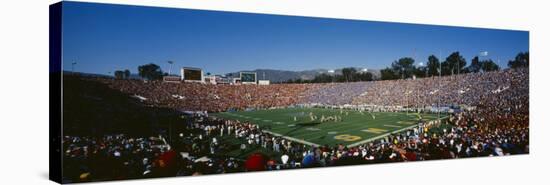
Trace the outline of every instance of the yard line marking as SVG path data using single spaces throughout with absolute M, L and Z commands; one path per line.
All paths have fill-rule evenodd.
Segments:
M 387 130 L 376 128 L 367 128 L 369 129 L 361 130 L 361 131 L 370 133 L 379 134 L 389 131 Z
M 320 145 L 315 143 L 309 142 L 304 140 L 291 137 L 279 134 L 274 132 L 268 131 L 262 131 L 268 133 L 269 133 L 278 137 L 280 137 L 293 141 L 305 144 L 312 146 L 318 147 L 316 146 L 322 146 Z
M 386 127 L 401 128 L 401 126 L 391 125 L 383 125 Z
M 346 133 L 343 131 L 349 131 L 358 130 L 358 125 L 356 124 L 340 125 L 336 125 L 341 123 L 335 123 L 336 126 L 330 126 L 324 127 L 322 126 L 317 128 L 320 128 L 324 130 L 330 130 L 337 129 L 341 131 L 342 133 Z M 297 134 L 303 137 L 312 135 L 312 133 L 303 130 L 299 130 L 293 133 L 296 134 Z M 315 134 L 314 132 L 313 134 Z M 348 129 L 349 128 L 351 129 Z
M 397 121 L 398 124 L 404 124 L 409 125 L 414 124 L 414 122 L 408 121 Z
M 294 127 L 296 125 L 294 124 L 290 124 L 286 126 L 290 127 Z
M 277 125 L 284 124 L 283 122 L 282 122 L 274 122 L 274 124 L 279 124 Z
M 338 133 L 347 133 L 351 131 L 360 131 L 361 129 L 365 129 L 370 127 L 372 126 L 358 126 L 358 125 L 354 123 L 355 124 L 350 124 L 350 126 L 345 126 L 337 128 L 338 129 Z M 317 136 L 310 138 L 312 137 L 305 137 L 308 136 L 315 135 L 318 133 L 314 133 L 302 132 L 298 131 L 293 133 L 296 134 L 300 135 L 301 138 L 308 139 L 317 138 Z M 329 128 L 321 128 L 325 130 L 330 130 L 334 128 L 327 129 Z M 343 128 L 350 128 L 348 129 L 341 129 Z M 351 126 L 353 127 L 350 127 Z
M 306 128 L 306 130 L 313 131 L 317 131 L 322 130 L 318 128 L 314 128 L 310 127 L 308 128 Z

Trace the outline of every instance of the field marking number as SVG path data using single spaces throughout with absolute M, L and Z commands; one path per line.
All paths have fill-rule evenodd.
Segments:
M 349 141 L 348 142 L 360 140 L 361 138 L 360 136 L 356 136 L 347 134 L 342 134 L 344 135 L 340 135 L 334 136 L 334 139 L 345 141 Z

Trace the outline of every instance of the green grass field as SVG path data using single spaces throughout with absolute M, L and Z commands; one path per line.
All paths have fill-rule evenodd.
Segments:
M 415 126 L 420 117 L 424 120 L 433 120 L 437 119 L 437 114 L 424 114 L 397 112 L 377 112 L 373 113 L 348 110 L 312 108 L 289 108 L 283 109 L 248 111 L 214 113 L 210 116 L 243 121 L 248 121 L 259 125 L 261 129 L 293 140 L 299 142 L 312 145 L 330 145 L 341 144 L 353 146 L 374 140 L 389 134 L 402 131 Z M 334 121 L 320 122 L 319 120 L 323 115 L 326 117 L 335 115 L 342 118 L 342 121 Z M 310 117 L 311 113 L 319 118 L 313 122 Z M 293 118 L 296 117 L 296 122 Z

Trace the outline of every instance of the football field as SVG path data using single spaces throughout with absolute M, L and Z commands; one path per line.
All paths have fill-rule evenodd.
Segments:
M 214 113 L 210 114 L 211 116 L 234 120 L 247 121 L 259 125 L 262 130 L 266 131 L 278 136 L 284 137 L 291 140 L 310 145 L 328 145 L 343 144 L 349 146 L 353 146 L 368 142 L 385 136 L 394 133 L 406 130 L 415 126 L 419 119 L 428 120 L 437 120 L 437 114 L 421 114 L 410 112 L 408 114 L 404 112 L 376 112 L 372 113 L 363 111 L 332 109 L 311 108 L 289 108 L 283 109 L 230 112 Z M 323 118 L 327 119 L 329 116 L 338 120 L 320 121 Z

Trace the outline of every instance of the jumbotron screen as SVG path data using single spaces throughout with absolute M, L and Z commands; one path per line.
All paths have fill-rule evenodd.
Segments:
M 199 81 L 202 80 L 202 70 L 198 69 L 184 69 L 184 80 L 195 80 Z
M 241 75 L 241 82 L 256 82 L 256 73 L 252 73 L 242 72 Z

